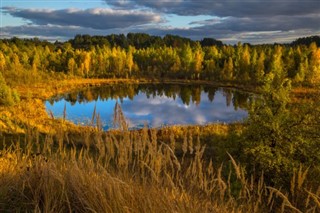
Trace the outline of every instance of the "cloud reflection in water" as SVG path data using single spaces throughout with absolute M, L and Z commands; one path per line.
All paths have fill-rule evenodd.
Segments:
M 134 98 L 133 102 L 125 101 L 123 102 L 122 107 L 123 111 L 127 118 L 131 120 L 133 126 L 137 126 L 143 124 L 143 120 L 138 118 L 141 116 L 146 117 L 149 124 L 154 127 L 158 127 L 162 125 L 181 124 L 204 124 L 214 122 L 230 122 L 242 119 L 247 116 L 247 112 L 241 109 L 235 110 L 232 104 L 227 108 L 225 97 L 218 91 L 213 102 L 209 101 L 206 93 L 202 92 L 201 97 L 201 101 L 198 105 L 192 102 L 188 105 L 183 104 L 182 100 L 178 97 L 176 100 L 163 96 L 157 96 L 152 99 L 147 99 L 144 93 L 140 93 Z
M 221 90 L 217 90 L 212 103 L 208 98 L 208 93 L 201 91 L 200 102 L 190 101 L 189 105 L 184 104 L 181 98 L 177 96 L 177 98 L 168 97 L 164 95 L 159 95 L 147 97 L 146 93 L 140 92 L 131 100 L 127 98 L 124 98 L 121 103 L 122 110 L 128 121 L 130 128 L 136 128 L 144 126 L 146 124 L 153 127 L 159 127 L 163 125 L 167 125 L 180 124 L 184 125 L 189 124 L 204 124 L 218 122 L 231 122 L 240 120 L 248 116 L 245 110 L 239 108 L 236 110 L 232 103 L 233 102 L 227 104 L 226 98 Z M 97 101 L 76 103 L 72 105 L 64 99 L 57 101 L 52 105 L 47 101 L 46 106 L 48 111 L 52 111 L 55 116 L 60 117 L 62 116 L 63 109 L 65 104 L 67 109 L 67 119 L 74 121 L 76 123 L 87 123 L 91 120 L 95 105 L 96 107 L 96 112 L 100 114 L 104 128 L 107 129 L 111 127 L 112 122 L 113 110 L 116 100 L 114 99 L 95 100 Z

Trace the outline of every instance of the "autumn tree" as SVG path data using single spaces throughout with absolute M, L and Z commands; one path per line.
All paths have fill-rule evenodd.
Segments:
M 128 71 L 127 77 L 130 76 L 131 78 L 133 68 L 134 66 L 133 54 L 135 50 L 134 47 L 131 46 L 130 45 L 127 53 L 126 56 L 126 67 Z
M 265 55 L 263 51 L 261 51 L 259 55 L 258 59 L 256 63 L 256 65 L 254 69 L 254 73 L 253 78 L 255 81 L 255 82 L 259 83 L 263 82 L 265 73 L 265 64 L 264 66 L 265 60 Z
M 315 47 L 311 47 L 311 55 L 309 67 L 308 82 L 312 84 L 319 84 L 320 82 L 320 48 L 317 48 L 315 44 L 315 43 L 310 44 L 314 46 Z
M 19 101 L 19 97 L 17 92 L 16 90 L 12 90 L 9 86 L 8 87 L 3 76 L 1 72 L 0 73 L 0 105 L 4 105 L 9 106 L 14 104 L 15 103 Z
M 6 61 L 3 53 L 2 52 L 1 50 L 0 53 L 0 72 L 3 72 L 5 68 L 6 64 Z
M 189 44 L 184 44 L 180 52 L 181 67 L 181 71 L 182 71 L 186 74 L 183 76 L 188 77 L 190 76 L 190 72 L 191 64 L 193 61 L 193 53 L 191 48 Z
M 229 56 L 228 60 L 225 60 L 224 65 L 222 70 L 221 79 L 224 80 L 231 80 L 233 79 L 234 67 L 233 59 L 230 57 Z
M 197 44 L 197 45 L 194 51 L 194 55 L 192 65 L 193 77 L 194 79 L 198 79 L 200 78 L 200 74 L 202 70 L 202 65 L 204 57 L 203 52 L 201 48 L 200 44 Z
M 71 73 L 69 74 L 74 75 L 75 73 L 76 67 L 76 63 L 74 59 L 75 58 L 70 58 L 68 61 L 68 73 Z

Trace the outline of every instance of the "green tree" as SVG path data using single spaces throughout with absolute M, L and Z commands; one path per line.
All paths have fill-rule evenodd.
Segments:
M 188 74 L 190 72 L 191 64 L 193 61 L 193 53 L 191 48 L 189 44 L 185 45 L 183 45 L 183 46 L 180 53 L 181 66 L 182 70 L 185 74 L 184 76 L 187 77 L 189 77 L 189 75 L 185 75 Z
M 258 83 L 261 83 L 263 80 L 265 72 L 265 68 L 264 64 L 265 60 L 265 55 L 263 51 L 259 54 L 259 57 L 255 68 L 254 77 L 253 79 Z
M 286 74 L 284 73 L 282 56 L 283 52 L 283 47 L 278 45 L 274 47 L 274 51 L 271 60 L 271 65 L 270 74 L 274 75 L 273 76 L 273 83 L 279 86 L 286 76 Z
M 135 50 L 134 47 L 131 46 L 130 45 L 127 53 L 126 56 L 126 67 L 128 71 L 128 76 L 131 76 L 132 75 L 132 71 L 134 66 L 133 54 Z
M 244 47 L 241 53 L 240 57 L 239 68 L 238 73 L 237 80 L 244 81 L 249 81 L 250 77 L 250 64 L 251 66 L 250 59 L 250 54 L 249 47 L 248 45 L 244 45 Z
M 8 106 L 12 105 L 17 102 L 19 101 L 19 97 L 16 91 L 15 90 L 11 90 L 11 89 L 6 83 L 0 71 L 0 105 L 4 105 Z
M 304 82 L 307 71 L 309 66 L 308 64 L 308 60 L 306 57 L 305 61 L 300 62 L 299 67 L 295 76 L 294 77 L 293 82 L 297 83 L 301 83 Z
M 246 123 L 246 128 L 244 135 L 243 149 L 245 161 L 250 172 L 264 172 L 265 177 L 269 184 L 273 184 L 281 186 L 289 187 L 288 176 L 291 175 L 294 169 L 299 167 L 301 164 L 306 167 L 317 168 L 320 163 L 320 151 L 318 148 L 320 141 L 320 132 L 319 134 L 320 121 L 319 117 L 320 109 L 318 103 L 311 104 L 310 101 L 299 105 L 290 102 L 290 98 L 291 84 L 289 79 L 284 79 L 281 84 L 277 85 L 272 82 L 268 82 L 264 87 L 262 95 L 263 98 L 258 98 L 253 102 L 249 111 L 249 117 Z

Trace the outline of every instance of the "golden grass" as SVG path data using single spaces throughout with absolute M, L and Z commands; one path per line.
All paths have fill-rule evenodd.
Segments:
M 53 136 L 47 135 L 42 139 L 37 131 L 28 130 L 25 139 L 15 140 L 9 139 L 10 144 L 5 143 L 0 155 L 0 212 L 7 212 L 13 211 L 22 212 L 28 211 L 41 212 L 269 212 L 318 212 L 320 191 L 315 189 L 305 188 L 307 170 L 299 169 L 293 179 L 293 192 L 283 192 L 279 189 L 266 186 L 262 177 L 255 182 L 256 177 L 247 177 L 245 171 L 230 154 L 230 160 L 233 170 L 229 170 L 229 175 L 224 175 L 225 166 L 214 167 L 211 161 L 204 159 L 205 146 L 201 145 L 200 137 L 187 135 L 183 140 L 188 145 L 183 145 L 183 157 L 176 156 L 174 152 L 177 148 L 176 137 L 172 131 L 167 141 L 159 140 L 159 131 L 145 128 L 140 131 L 117 131 L 109 132 L 93 131 L 82 132 L 83 145 L 79 145 L 63 129 Z M 302 191 L 306 192 L 296 197 L 292 196 Z

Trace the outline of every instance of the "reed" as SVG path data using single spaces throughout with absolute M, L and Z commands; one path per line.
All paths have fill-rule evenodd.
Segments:
M 145 127 L 142 131 L 128 131 L 116 130 L 104 132 L 97 128 L 93 131 L 86 131 L 82 133 L 83 145 L 74 145 L 66 143 L 72 141 L 64 130 L 54 135 L 47 135 L 43 138 L 35 129 L 29 129 L 25 140 L 17 140 L 10 143 L 5 139 L 0 155 L 0 212 L 24 212 L 28 211 L 41 212 L 270 212 L 316 212 L 320 210 L 319 201 L 320 193 L 319 189 L 306 188 L 308 169 L 298 169 L 292 179 L 291 191 L 283 191 L 270 186 L 266 186 L 263 177 L 247 176 L 243 167 L 229 154 L 231 167 L 222 165 L 215 167 L 211 160 L 204 158 L 205 146 L 201 145 L 201 138 L 190 133 L 184 137 L 182 146 L 176 142 L 176 136 L 172 133 L 168 140 L 164 141 L 159 139 L 159 131 Z M 183 156 L 175 155 L 182 148 Z M 227 168 L 231 169 L 226 177 Z

